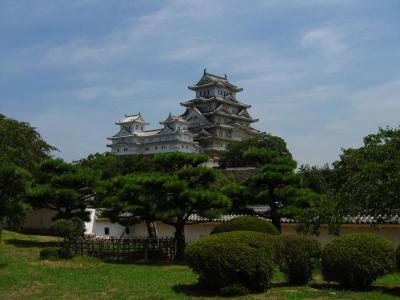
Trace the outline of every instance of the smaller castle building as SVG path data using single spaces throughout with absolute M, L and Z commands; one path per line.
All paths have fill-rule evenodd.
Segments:
M 200 148 L 197 142 L 194 142 L 193 135 L 188 129 L 188 124 L 184 119 L 169 114 L 166 120 L 162 121 L 163 128 L 152 130 L 145 130 L 148 124 L 139 113 L 135 115 L 127 115 L 121 120 L 116 123 L 120 128 L 119 132 L 112 137 L 107 138 L 113 143 L 106 145 L 111 148 L 111 152 L 118 155 L 135 154 L 147 154 L 167 152 L 182 152 L 195 153 L 200 152 Z

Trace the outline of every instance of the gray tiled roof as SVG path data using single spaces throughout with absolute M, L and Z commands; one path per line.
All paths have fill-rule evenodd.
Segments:
M 400 210 L 395 210 L 385 213 L 374 213 L 370 211 L 363 214 L 349 214 L 344 217 L 345 223 L 343 224 L 400 224 Z M 226 222 L 238 217 L 245 216 L 247 214 L 225 214 L 218 218 L 209 218 L 203 217 L 197 214 L 191 214 L 188 219 L 189 223 L 210 223 L 214 222 L 219 223 Z M 296 224 L 295 220 L 291 218 L 281 218 L 281 222 L 285 224 Z M 102 219 L 101 216 L 102 209 L 96 209 L 96 217 Z M 119 216 L 128 218 L 133 215 L 130 213 L 124 213 Z M 263 205 L 262 208 L 266 208 Z

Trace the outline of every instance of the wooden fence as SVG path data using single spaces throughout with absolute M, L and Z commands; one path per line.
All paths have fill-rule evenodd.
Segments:
M 176 250 L 176 242 L 174 238 L 157 238 L 159 239 L 151 238 L 83 238 L 76 241 L 76 254 L 84 256 L 95 256 L 116 259 L 127 259 L 148 261 L 149 260 L 167 260 L 171 261 L 175 258 Z

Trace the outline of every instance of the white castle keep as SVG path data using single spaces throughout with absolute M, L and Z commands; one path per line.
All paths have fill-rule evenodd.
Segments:
M 121 128 L 117 134 L 108 138 L 112 142 L 108 145 L 113 153 L 118 155 L 137 154 L 147 154 L 167 152 L 212 153 L 223 151 L 230 142 L 244 140 L 262 133 L 249 125 L 259 120 L 251 118 L 247 110 L 252 106 L 238 101 L 235 94 L 244 90 L 229 82 L 226 75 L 222 77 L 210 74 L 205 69 L 203 75 L 198 83 L 188 88 L 196 93 L 195 98 L 179 104 L 186 108 L 185 112 L 179 116 L 169 115 L 166 120 L 162 121 L 163 128 L 152 130 L 146 130 L 147 123 L 140 114 L 128 115 L 116 123 Z

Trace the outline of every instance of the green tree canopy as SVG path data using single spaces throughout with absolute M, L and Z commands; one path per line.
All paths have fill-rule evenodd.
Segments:
M 30 126 L 30 124 L 25 122 L 21 122 L 8 118 L 0 113 L 0 163 L 12 163 L 19 167 L 32 171 L 34 168 L 35 164 L 39 163 L 42 159 L 49 158 L 52 151 L 58 150 L 44 141 L 34 127 Z
M 266 134 L 258 137 L 234 143 L 230 143 L 227 148 L 228 150 L 221 154 L 219 162 L 222 168 L 241 167 L 255 167 L 264 164 L 264 161 L 269 159 L 271 153 L 275 153 L 280 156 L 291 156 L 285 142 L 282 138 L 270 134 Z
M 300 219 L 302 231 L 314 233 L 318 233 L 321 224 L 327 224 L 331 233 L 339 234 L 340 226 L 344 221 L 345 214 L 362 213 L 366 210 L 384 214 L 388 210 L 400 208 L 400 129 L 387 127 L 365 137 L 363 147 L 343 149 L 339 159 L 333 163 L 333 168 L 304 167 L 299 170 L 303 180 L 303 185 L 323 193 L 321 197 L 311 208 L 306 210 Z
M 48 159 L 40 163 L 34 177 L 35 181 L 30 194 L 30 203 L 35 208 L 46 208 L 57 211 L 56 219 L 62 218 L 69 219 L 75 216 L 88 221 L 89 214 L 86 210 L 91 198 L 98 174 L 94 170 L 67 163 L 60 159 Z
M 181 259 L 184 253 L 183 251 L 185 243 L 184 228 L 187 223 L 191 214 L 198 214 L 205 217 L 217 217 L 230 207 L 230 200 L 218 189 L 218 182 L 220 175 L 218 170 L 197 166 L 206 161 L 206 156 L 180 153 L 168 153 L 154 156 L 154 160 L 162 172 L 150 172 L 139 174 L 130 174 L 113 178 L 103 183 L 98 193 L 103 206 L 109 208 L 116 220 L 119 216 L 125 219 L 126 213 L 151 221 L 158 220 L 175 227 L 175 235 L 178 245 L 177 259 Z
M 302 215 L 304 210 L 312 205 L 317 200 L 319 196 L 311 190 L 299 187 L 300 177 L 295 173 L 296 163 L 289 155 L 272 155 L 269 162 L 264 161 L 265 155 L 263 152 L 259 160 L 267 163 L 260 169 L 259 173 L 248 179 L 247 186 L 254 194 L 253 202 L 267 204 L 270 208 L 270 215 L 272 222 L 279 231 L 281 230 L 281 217 L 289 217 L 293 218 Z M 255 160 L 256 156 L 252 154 Z
M 359 148 L 354 148 L 344 149 L 338 161 L 334 162 L 333 166 L 337 173 L 338 181 L 337 193 L 342 200 L 351 210 L 356 209 L 370 209 L 383 211 L 400 207 L 400 129 L 387 127 L 386 129 L 380 128 L 377 133 L 368 135 L 364 139 L 364 145 Z
M 8 224 L 19 224 L 27 211 L 29 210 L 29 206 L 25 202 L 25 197 L 28 193 L 31 181 L 30 174 L 25 170 L 9 163 L 0 164 L 0 238 L 2 225 L 6 220 Z
M 128 155 L 118 156 L 108 152 L 100 154 L 100 153 L 91 154 L 86 158 L 80 161 L 81 166 L 90 168 L 95 170 L 100 173 L 100 177 L 103 179 L 108 179 L 120 175 L 124 175 L 129 174 L 135 172 L 145 172 L 155 170 L 155 165 L 153 160 L 152 155 Z
M 327 193 L 336 187 L 337 183 L 337 178 L 336 171 L 327 164 L 323 167 L 304 165 L 300 166 L 298 173 L 301 178 L 301 187 L 309 188 L 314 191 L 318 193 L 323 194 Z

